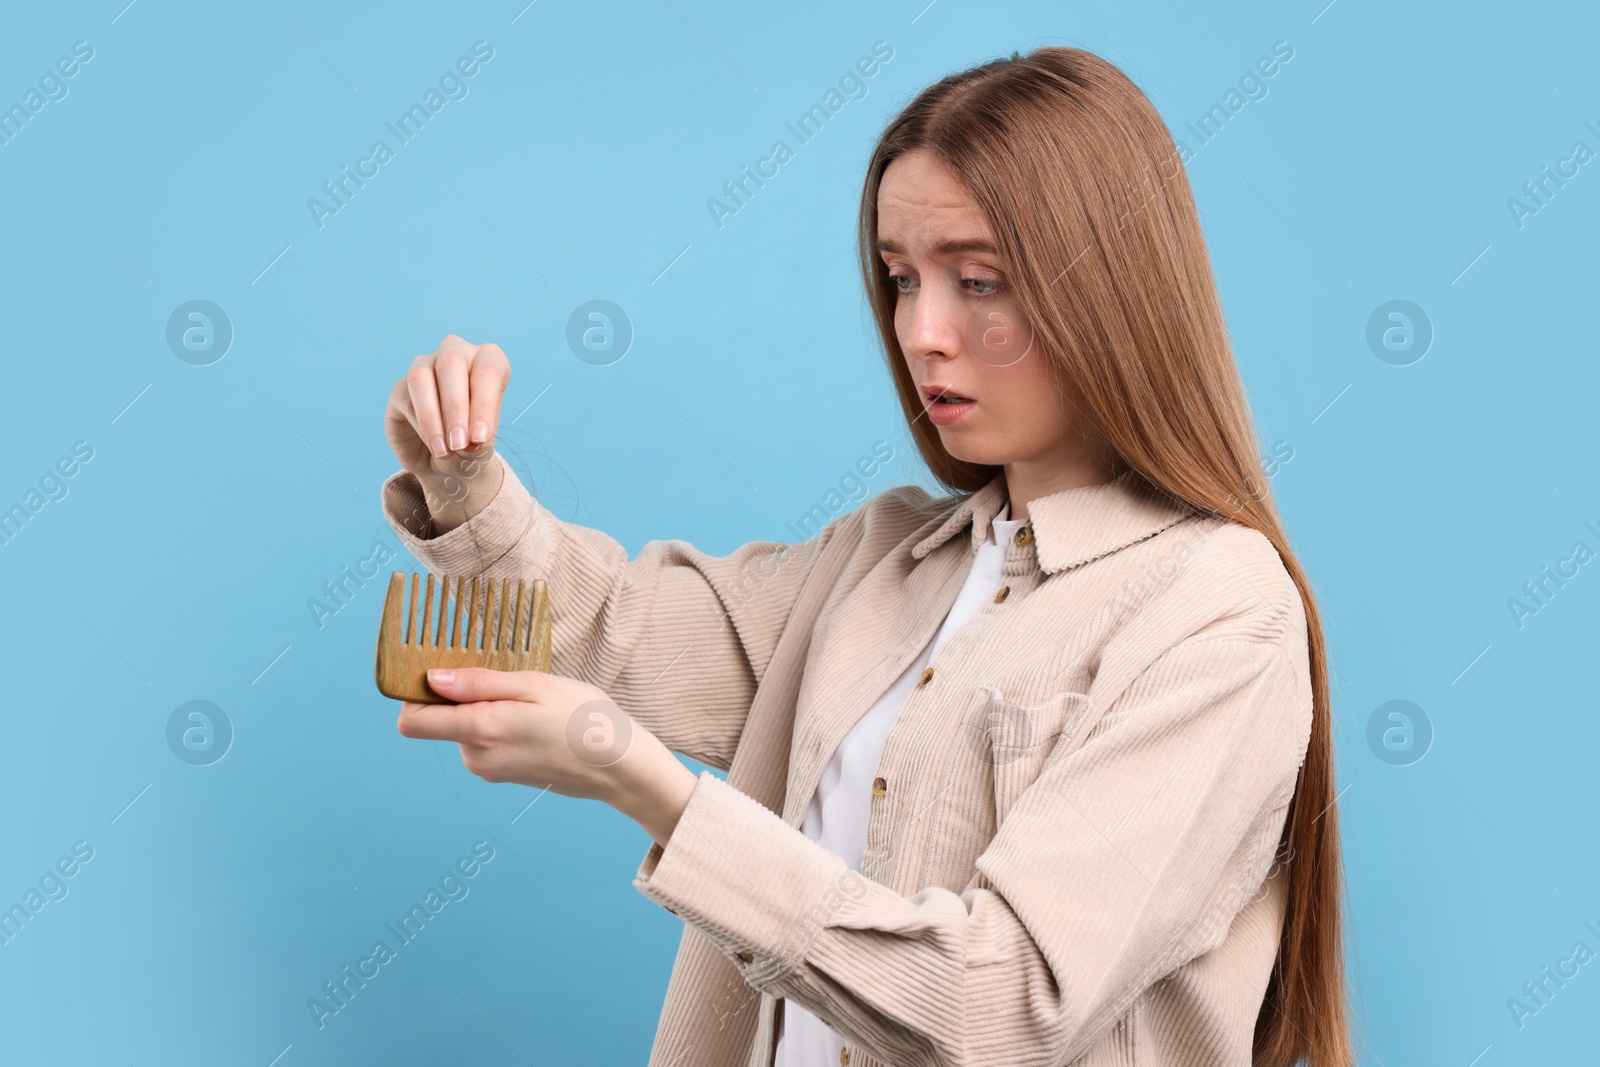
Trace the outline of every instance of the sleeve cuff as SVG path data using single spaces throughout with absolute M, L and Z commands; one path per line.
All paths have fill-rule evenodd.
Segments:
M 748 984 L 757 989 L 776 984 L 795 970 L 820 930 L 846 902 L 864 897 L 868 881 L 847 866 L 842 858 L 813 841 L 761 803 L 710 772 L 703 771 L 665 848 L 654 841 L 639 867 L 633 884 L 642 894 L 699 929 L 741 969 Z
M 530 494 L 502 454 L 496 450 L 491 460 L 502 468 L 503 477 L 496 495 L 481 512 L 443 535 L 432 535 L 432 516 L 421 484 L 414 474 L 404 470 L 393 473 L 381 487 L 381 503 L 386 519 L 411 554 L 438 574 L 481 574 L 511 554 L 518 566 L 539 575 L 549 572 L 551 547 L 548 535 L 530 533 L 550 528 L 541 522 L 545 509 Z

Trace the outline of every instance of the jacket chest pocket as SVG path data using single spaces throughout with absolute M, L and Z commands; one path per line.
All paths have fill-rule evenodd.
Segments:
M 1033 704 L 1011 701 L 990 686 L 975 697 L 947 754 L 945 771 L 930 804 L 934 814 L 929 831 L 934 843 L 925 853 L 919 876 L 920 885 L 940 885 L 958 892 L 974 876 L 976 859 L 988 846 L 1012 806 L 1034 781 L 1065 732 L 1075 730 L 1087 699 L 1080 694 L 1060 693 Z
M 998 827 L 1021 794 L 1036 780 L 1044 763 L 1087 698 L 1075 693 L 1058 693 L 1039 703 L 1023 704 L 1007 700 L 998 691 L 990 690 L 988 697 L 969 714 L 964 732 L 972 750 L 971 754 L 988 780 L 987 793 L 992 803 L 994 827 Z

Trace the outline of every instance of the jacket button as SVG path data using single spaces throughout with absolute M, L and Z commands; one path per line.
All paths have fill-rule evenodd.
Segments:
M 918 684 L 919 687 L 924 686 L 934 677 L 935 671 L 930 665 L 924 669 L 921 673 Z
M 994 599 L 994 603 L 1004 603 L 1009 593 L 1009 585 L 1001 587 L 996 593 Z
M 841 1049 L 840 1059 L 841 1065 L 848 1065 L 850 1061 L 850 1053 L 848 1048 Z
M 1022 525 L 1016 530 L 1013 536 L 1014 542 L 1019 546 L 1028 546 L 1032 541 L 1033 537 L 1031 525 Z
M 753 961 L 753 954 L 747 951 L 740 951 L 735 954 L 740 960 L 747 963 Z
M 872 787 L 872 794 L 876 797 L 882 797 L 886 795 L 886 779 L 882 777 L 877 777 L 873 780 Z

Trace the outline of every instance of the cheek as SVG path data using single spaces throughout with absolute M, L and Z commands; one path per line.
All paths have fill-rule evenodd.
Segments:
M 1059 389 L 1056 376 L 1045 359 L 1035 352 L 1012 366 L 1001 368 L 984 368 L 977 380 L 983 395 L 991 400 L 987 407 L 994 424 L 1002 428 L 1007 436 L 1018 443 L 1029 442 L 1040 444 L 1061 434 L 1065 426 L 1075 421 L 1076 417 Z
M 1002 304 L 980 306 L 972 311 L 965 324 L 965 342 L 968 351 L 978 363 L 996 369 L 1028 371 L 1026 364 L 1037 362 L 1036 337 L 1028 320 L 1015 308 Z
M 1051 418 L 1058 407 L 1057 395 L 1059 391 L 1056 379 L 1047 361 L 1038 352 L 1031 352 L 1007 367 L 983 367 L 980 380 L 991 391 L 1004 398 L 1006 404 L 1017 416 L 1033 421 L 1049 412 Z

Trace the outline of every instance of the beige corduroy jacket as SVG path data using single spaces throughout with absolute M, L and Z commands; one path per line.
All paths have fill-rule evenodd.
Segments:
M 982 533 L 1005 499 L 1003 475 L 972 494 L 938 498 L 913 485 L 884 490 L 801 544 L 757 541 L 715 558 L 680 540 L 652 540 L 633 559 L 606 533 L 561 520 L 532 497 L 502 456 L 506 479 L 494 500 L 467 524 L 435 537 L 417 479 L 399 471 L 381 489 L 385 514 L 408 549 L 434 573 L 547 578 L 553 607 L 552 671 L 595 684 L 672 749 L 728 774 L 703 772 L 665 849 L 652 842 L 633 884 L 685 923 L 649 1067 L 767 1067 L 781 999 L 802 1003 L 844 1037 L 850 1067 L 1062 1065 L 1245 1065 L 1284 917 L 1285 881 L 1277 845 L 1309 737 L 1312 705 L 1305 616 L 1297 590 L 1268 540 L 1234 521 L 1193 511 L 1130 471 L 1111 482 L 1035 498 L 1007 550 L 1002 590 L 937 655 L 894 722 L 883 747 L 860 872 L 798 829 L 821 772 L 843 735 L 938 630 L 966 576 Z

